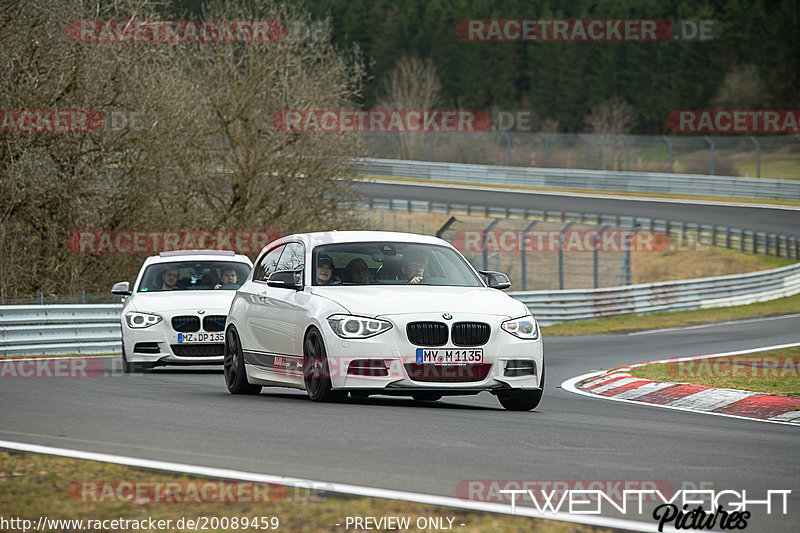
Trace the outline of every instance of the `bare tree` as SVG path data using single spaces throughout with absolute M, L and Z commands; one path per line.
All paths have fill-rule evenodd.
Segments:
M 346 134 L 282 133 L 270 126 L 273 115 L 280 110 L 352 107 L 360 94 L 363 66 L 357 52 L 345 54 L 323 39 L 289 38 L 275 42 L 177 43 L 76 42 L 67 35 L 70 22 L 87 19 L 139 21 L 165 18 L 153 1 L 83 2 L 76 0 L 14 0 L 0 5 L 0 110 L 95 110 L 106 118 L 100 130 L 42 134 L 6 128 L 0 132 L 0 241 L 5 255 L 0 264 L 0 298 L 6 299 L 35 293 L 66 294 L 81 288 L 103 292 L 111 281 L 133 276 L 142 256 L 73 254 L 67 247 L 67 237 L 76 230 L 191 230 L 239 229 L 286 232 L 329 228 L 348 224 L 348 213 L 336 208 L 339 201 L 354 197 L 348 186 L 356 143 Z M 275 20 L 295 28 L 310 25 L 310 16 L 300 8 L 269 1 L 254 6 L 232 1 L 219 1 L 208 6 L 203 17 L 216 20 Z
M 441 84 L 435 66 L 430 59 L 421 59 L 415 56 L 404 55 L 397 62 L 395 66 L 386 79 L 382 92 L 375 105 L 376 109 L 395 110 L 420 110 L 433 109 L 439 104 L 441 95 Z M 424 150 L 425 136 L 421 133 L 400 133 L 399 137 L 400 143 L 399 157 L 406 159 L 426 159 Z
M 625 146 L 622 136 L 630 132 L 633 122 L 634 114 L 630 104 L 617 97 L 613 97 L 598 107 L 593 109 L 586 119 L 586 123 L 590 132 L 594 134 L 593 141 L 601 156 L 603 169 L 609 168 L 616 170 L 623 169 L 624 152 Z
M 726 75 L 711 103 L 716 109 L 751 109 L 761 107 L 766 98 L 763 84 L 756 65 L 752 64 L 733 67 Z

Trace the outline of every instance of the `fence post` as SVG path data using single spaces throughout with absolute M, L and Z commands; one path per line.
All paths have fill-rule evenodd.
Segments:
M 545 166 L 546 168 L 550 168 L 550 143 L 548 135 L 547 135 L 543 133 L 536 134 L 543 138 L 545 143 L 546 157 Z
M 527 253 L 524 246 L 525 238 L 526 234 L 535 227 L 538 221 L 534 220 L 522 231 L 519 241 L 521 244 L 520 250 L 521 258 L 522 284 L 522 289 L 523 291 L 527 290 L 527 270 L 526 257 Z
M 502 219 L 496 218 L 482 231 L 482 266 L 483 264 L 482 270 L 488 270 L 488 259 L 487 242 L 487 238 L 488 232 L 492 230 Z
M 563 238 L 564 232 L 568 230 L 574 223 L 574 221 L 570 221 L 559 233 L 558 238 L 558 262 L 559 284 L 559 290 L 563 290 L 564 286 L 563 265 Z
M 756 177 L 760 179 L 760 145 L 758 141 L 754 136 L 750 136 L 750 140 L 755 144 L 756 148 Z
M 593 246 L 593 284 L 594 288 L 598 288 L 599 284 L 598 268 L 599 262 L 599 249 L 600 243 L 595 242 Z M 610 226 L 607 225 L 603 225 L 600 230 L 598 234 L 597 239 L 602 243 L 602 235 L 605 230 Z
M 671 140 L 665 135 L 661 137 L 667 144 L 668 145 L 669 157 L 669 172 L 674 172 L 673 167 L 673 144 Z
M 511 166 L 511 141 L 510 137 L 507 132 L 498 132 L 506 139 L 507 149 L 507 166 Z
M 711 171 L 710 175 L 715 175 L 715 146 L 713 140 L 708 136 L 704 136 L 704 140 L 709 144 L 710 148 L 710 153 Z
M 584 142 L 585 150 L 585 166 L 584 168 L 588 170 L 589 168 L 589 144 L 584 135 L 580 134 L 576 135 Z

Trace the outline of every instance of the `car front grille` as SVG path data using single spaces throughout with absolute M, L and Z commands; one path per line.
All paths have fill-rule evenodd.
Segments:
M 174 355 L 184 357 L 203 357 L 222 356 L 224 352 L 224 344 L 214 344 L 172 344 L 171 347 Z
M 157 342 L 141 342 L 134 345 L 134 352 L 139 353 L 156 354 L 160 352 L 160 350 Z
M 442 346 L 446 344 L 448 339 L 448 329 L 446 324 L 439 322 L 412 322 L 407 325 L 406 330 L 409 341 L 413 344 L 421 346 Z
M 458 322 L 453 325 L 451 335 L 453 344 L 457 346 L 478 346 L 488 343 L 491 328 L 488 324 L 480 322 Z
M 171 321 L 172 326 L 175 331 L 187 333 L 188 332 L 197 332 L 200 328 L 200 320 L 197 316 L 187 315 L 182 316 L 174 316 Z
M 422 382 L 471 382 L 484 380 L 487 376 L 491 368 L 491 364 L 441 365 L 410 363 L 404 365 L 407 372 L 411 380 Z
M 210 332 L 214 332 L 223 331 L 225 327 L 226 315 L 208 315 L 203 320 L 203 327 L 204 331 Z

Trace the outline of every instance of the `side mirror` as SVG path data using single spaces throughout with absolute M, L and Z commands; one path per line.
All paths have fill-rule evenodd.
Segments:
M 511 283 L 509 277 L 505 274 L 501 272 L 491 271 L 478 271 L 484 278 L 488 286 L 499 290 L 503 290 L 511 287 Z
M 130 286 L 129 282 L 125 281 L 116 283 L 112 286 L 111 293 L 118 296 L 129 296 L 132 294 L 130 290 Z
M 269 277 L 267 283 L 269 287 L 284 288 L 298 290 L 302 290 L 302 278 L 303 270 L 301 269 L 295 270 L 277 271 L 272 273 Z

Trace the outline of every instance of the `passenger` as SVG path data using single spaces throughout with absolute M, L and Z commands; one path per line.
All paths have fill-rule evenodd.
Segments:
M 172 266 L 174 267 L 169 267 L 162 273 L 161 277 L 162 281 L 161 290 L 173 290 L 177 288 L 177 284 L 179 276 L 179 268 Z
M 220 283 L 213 288 L 220 289 L 224 285 L 233 284 L 238 285 L 238 276 L 236 270 L 233 268 L 229 267 L 227 268 L 223 268 L 221 272 L 222 275 Z
M 322 254 L 318 257 L 316 271 L 317 285 L 332 285 L 341 283 L 341 280 L 334 276 L 334 266 L 332 258 L 326 254 Z
M 348 263 L 344 270 L 344 283 L 351 284 L 369 284 L 372 282 L 371 277 L 371 272 L 364 260 L 360 258 L 355 258 Z
M 410 284 L 417 284 L 421 282 L 423 278 L 425 266 L 425 259 L 423 255 L 417 252 L 409 252 L 404 255 L 400 270 L 402 275 L 402 279 L 406 280 Z

